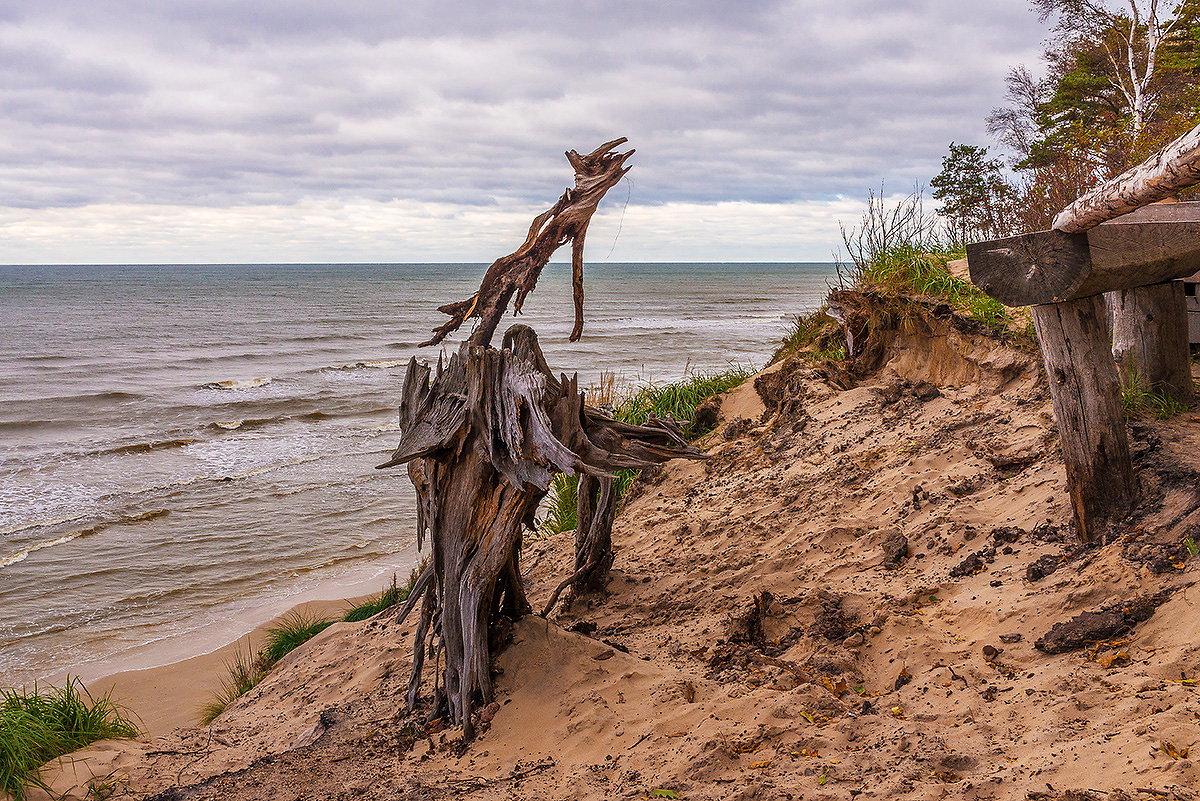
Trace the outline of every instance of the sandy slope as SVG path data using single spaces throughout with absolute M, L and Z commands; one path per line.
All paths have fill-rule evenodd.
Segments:
M 95 745 L 55 781 L 81 795 L 88 770 L 118 781 L 119 796 L 228 799 L 643 798 L 662 790 L 686 799 L 1058 798 L 1062 791 L 1160 791 L 1164 797 L 1194 798 L 1200 767 L 1186 755 L 1200 747 L 1199 564 L 1178 545 L 1188 532 L 1200 539 L 1200 420 L 1194 412 L 1167 423 L 1134 426 L 1135 450 L 1147 501 L 1123 540 L 1087 552 L 1076 549 L 1067 530 L 1065 480 L 1047 399 L 1033 358 L 943 322 L 890 339 L 880 369 L 852 382 L 839 371 L 788 361 L 724 398 L 721 425 L 707 440 L 708 462 L 673 462 L 642 486 L 617 522 L 618 556 L 606 596 L 580 599 L 548 623 L 532 616 L 516 624 L 512 644 L 496 659 L 498 704 L 489 728 L 465 750 L 453 732 L 419 728 L 401 707 L 410 664 L 411 628 L 384 616 L 362 624 L 338 624 L 295 653 L 209 729 L 182 730 L 146 743 Z M 1033 646 L 1052 626 L 1088 610 L 1165 590 L 1174 591 L 1134 630 L 1079 650 L 1047 655 Z M 562 535 L 527 545 L 525 562 L 532 598 L 544 598 L 569 565 L 570 536 Z M 1026 571 L 1039 560 L 1058 569 L 1034 582 Z

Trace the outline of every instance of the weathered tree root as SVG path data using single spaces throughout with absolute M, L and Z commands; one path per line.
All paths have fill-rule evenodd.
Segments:
M 523 529 L 532 527 L 533 516 L 555 473 L 574 473 L 610 484 L 611 471 L 651 466 L 676 457 L 703 458 L 698 450 L 686 445 L 675 422 L 653 419 L 645 426 L 625 425 L 584 404 L 577 377 L 555 376 L 549 371 L 533 330 L 518 324 L 505 333 L 503 350 L 467 344 L 433 375 L 430 367 L 411 360 L 405 378 L 400 409 L 401 442 L 384 468 L 406 463 L 417 494 L 419 544 L 427 531 L 433 545 L 430 566 L 420 577 L 400 617 L 409 614 L 423 598 L 408 696 L 410 708 L 416 704 L 427 641 L 435 657 L 444 649 L 444 668 L 435 678 L 434 709 L 462 725 L 465 738 L 473 737 L 472 709 L 492 701 L 487 627 L 500 616 L 518 617 L 529 610 L 519 571 L 519 555 Z M 594 553 L 611 552 L 611 529 L 600 531 Z

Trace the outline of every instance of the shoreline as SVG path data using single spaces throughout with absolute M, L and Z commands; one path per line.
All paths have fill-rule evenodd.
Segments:
M 145 667 L 129 667 L 107 671 L 98 677 L 85 680 L 84 685 L 95 698 L 110 693 L 113 700 L 136 715 L 146 738 L 169 734 L 174 728 L 199 726 L 199 708 L 220 690 L 227 673 L 226 666 L 239 652 L 257 653 L 265 641 L 267 631 L 292 614 L 315 618 L 325 617 L 337 620 L 347 609 L 378 596 L 384 587 L 365 593 L 358 592 L 367 582 L 355 583 L 315 589 L 303 595 L 327 595 L 343 587 L 348 593 L 337 598 L 321 597 L 298 601 L 285 609 L 269 603 L 258 609 L 273 609 L 273 616 L 236 637 L 199 654 L 173 659 Z M 382 574 L 370 581 L 375 584 Z

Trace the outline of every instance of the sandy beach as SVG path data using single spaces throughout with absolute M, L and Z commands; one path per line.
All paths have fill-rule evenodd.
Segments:
M 285 618 L 299 615 L 308 618 L 337 618 L 349 607 L 365 601 L 372 596 L 365 595 L 343 600 L 308 601 L 295 606 L 286 612 L 257 627 L 249 634 L 208 653 L 156 667 L 124 671 L 100 678 L 87 684 L 88 690 L 95 696 L 111 693 L 112 697 L 135 714 L 147 736 L 154 737 L 169 734 L 173 729 L 197 725 L 200 707 L 221 689 L 221 680 L 226 674 L 225 666 L 239 654 L 256 653 L 262 645 L 268 630 Z
M 1200 420 L 1193 411 L 1165 422 L 1136 420 L 1130 427 L 1146 500 L 1126 537 L 1093 549 L 1080 549 L 1069 533 L 1066 482 L 1038 357 L 946 319 L 929 318 L 924 329 L 891 332 L 874 365 L 855 375 L 834 364 L 794 359 L 777 364 L 722 399 L 718 429 L 701 441 L 707 461 L 671 463 L 636 487 L 613 532 L 618 554 L 607 589 L 542 618 L 526 616 L 494 661 L 497 702 L 483 711 L 482 733 L 467 747 L 456 730 L 405 709 L 414 624 L 386 613 L 364 623 L 335 625 L 284 659 L 267 678 L 206 728 L 185 728 L 133 742 L 95 744 L 53 775 L 54 789 L 83 798 L 91 775 L 115 778 L 123 797 L 264 799 L 573 798 L 1059 799 L 1135 797 L 1145 787 L 1165 798 L 1193 799 L 1200 772 L 1191 754 L 1200 742 L 1197 561 L 1181 543 L 1200 530 Z M 221 660 L 216 655 L 114 681 L 118 697 L 144 710 L 156 705 L 156 686 L 181 698 Z M 573 543 L 570 532 L 527 543 L 522 565 L 535 607 L 569 569 Z M 1070 640 L 1085 622 L 1102 619 L 1114 624 Z M 149 723 L 160 731 L 181 721 L 163 712 Z

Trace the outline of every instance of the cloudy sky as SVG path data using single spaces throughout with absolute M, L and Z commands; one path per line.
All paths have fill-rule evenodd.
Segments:
M 629 178 L 610 192 L 589 233 L 589 260 L 829 260 L 838 242 L 838 221 L 855 222 L 869 188 L 901 193 L 935 175 L 950 140 L 986 143 L 983 116 L 1002 101 L 1004 73 L 1014 63 L 1036 64 L 1045 30 L 1023 0 L 794 0 L 684 1 L 326 0 L 227 2 L 221 0 L 0 0 L 0 262 L 488 261 L 517 247 L 530 218 L 553 202 L 572 178 L 563 149 L 589 150 L 605 140 L 625 135 L 637 150 Z

